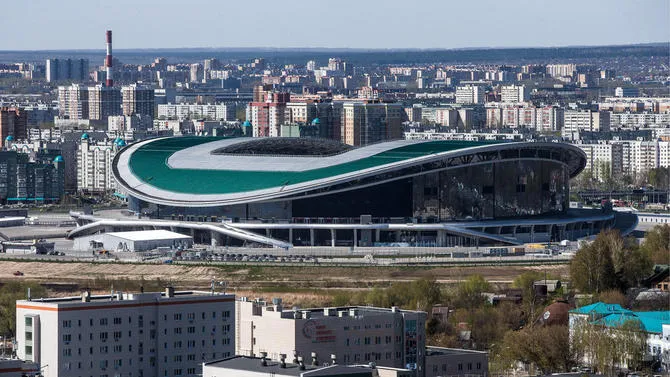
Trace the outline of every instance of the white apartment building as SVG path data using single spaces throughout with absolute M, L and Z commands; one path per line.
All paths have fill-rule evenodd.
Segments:
M 116 182 L 113 176 L 112 169 L 112 161 L 118 147 L 113 141 L 101 141 L 97 142 L 90 139 L 88 134 L 84 133 L 81 138 L 81 142 L 77 151 L 77 190 L 81 192 L 98 193 L 103 193 L 116 189 Z
M 565 110 L 563 114 L 563 137 L 569 138 L 573 138 L 573 135 L 582 131 L 609 131 L 610 127 L 610 117 L 611 113 L 607 111 L 571 110 Z
M 39 363 L 44 377 L 123 376 L 141 377 L 162 376 L 201 376 L 203 362 L 233 355 L 235 347 L 234 340 L 235 305 L 233 295 L 189 291 L 177 292 L 168 287 L 165 292 L 143 293 L 115 293 L 107 295 L 93 296 L 86 292 L 80 297 L 53 298 L 34 300 L 18 300 L 16 304 L 17 332 L 17 355 L 24 360 Z
M 514 103 L 527 102 L 530 97 L 529 93 L 524 85 L 508 85 L 506 86 L 501 86 L 500 90 L 501 96 L 501 102 L 506 103 Z
M 476 85 L 466 85 L 464 86 L 458 86 L 456 89 L 456 95 L 455 99 L 457 104 L 484 104 L 484 87 Z
M 250 301 L 243 298 L 236 302 L 236 332 L 235 355 L 252 356 L 265 352 L 270 359 L 279 360 L 282 354 L 291 356 L 295 354 L 306 359 L 314 352 L 321 358 L 328 357 L 333 353 L 341 365 L 373 363 L 382 366 L 415 369 L 418 377 L 425 377 L 425 312 L 401 310 L 395 307 L 389 309 L 369 307 L 343 307 L 297 310 L 284 310 L 279 299 L 275 299 L 271 305 L 260 300 Z
M 577 68 L 575 64 L 550 64 L 546 66 L 546 71 L 550 76 L 555 77 L 560 77 L 573 76 Z
M 610 128 L 622 127 L 624 128 L 635 127 L 654 126 L 664 128 L 670 125 L 670 113 L 659 113 L 661 114 L 647 112 L 637 113 L 623 112 L 625 113 L 612 113 L 610 119 Z
M 71 120 L 89 119 L 88 88 L 78 84 L 73 84 L 69 86 L 58 86 L 58 95 L 59 113 L 60 117 L 65 117 Z
M 523 128 L 534 129 L 540 132 L 547 132 L 558 131 L 563 128 L 563 110 L 558 107 L 549 106 L 543 107 L 530 107 L 508 106 L 506 107 L 490 107 L 486 109 L 486 121 L 487 127 L 494 128 Z
M 577 144 L 578 147 L 584 151 L 587 157 L 585 170 L 591 172 L 593 177 L 602 181 L 606 179 L 607 173 L 614 177 L 621 177 L 624 171 L 623 168 L 623 145 L 619 143 L 611 143 L 603 142 L 596 144 Z
M 236 108 L 234 104 L 158 104 L 158 118 L 163 119 L 176 119 L 180 120 L 189 119 L 199 119 L 208 118 L 212 120 L 234 121 L 236 117 Z

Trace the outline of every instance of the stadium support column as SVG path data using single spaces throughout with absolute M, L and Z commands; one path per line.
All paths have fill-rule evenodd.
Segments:
M 353 231 L 353 246 L 354 248 L 358 246 L 358 240 L 357 229 L 354 228 Z
M 446 246 L 446 231 L 444 230 L 439 230 L 437 231 L 436 246 L 442 247 Z
M 336 230 L 334 229 L 330 229 L 331 237 L 331 247 L 335 247 L 336 243 Z
M 376 229 L 375 232 L 375 242 L 381 242 L 381 229 Z
M 211 233 L 211 246 L 213 247 L 217 247 L 222 245 L 223 243 L 223 237 L 220 233 L 213 231 Z
M 293 244 L 293 229 L 291 228 L 289 228 L 289 243 Z
M 310 230 L 310 246 L 315 246 L 315 231 L 312 227 Z

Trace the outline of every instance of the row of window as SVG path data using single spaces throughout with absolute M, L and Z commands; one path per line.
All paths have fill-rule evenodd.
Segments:
M 392 360 L 393 352 L 386 352 L 382 358 L 382 353 L 378 353 L 350 354 L 345 354 L 343 357 L 345 363 L 367 361 L 365 362 L 373 361 L 388 360 Z M 396 350 L 395 355 L 395 360 L 402 359 L 402 352 Z
M 123 317 L 113 317 L 111 322 L 115 325 L 123 325 Z M 72 328 L 73 320 L 62 320 L 62 328 Z M 231 311 L 220 311 L 220 317 L 225 320 L 231 317 Z M 105 326 L 109 324 L 109 318 L 99 318 L 98 325 Z M 173 320 L 178 321 L 183 319 L 183 313 L 173 313 Z M 192 312 L 186 314 L 186 318 L 190 321 L 195 320 L 196 316 L 196 313 Z M 138 318 L 138 326 L 142 328 L 144 323 L 142 314 Z M 210 313 L 212 319 L 217 319 L 217 312 L 214 311 Z M 204 320 L 207 316 L 206 312 L 201 312 L 200 318 Z M 129 316 L 127 321 L 128 325 L 133 323 L 133 317 Z M 94 326 L 94 319 L 90 318 L 89 321 L 89 326 Z M 168 315 L 164 313 L 163 318 L 164 322 L 168 320 Z M 82 321 L 77 319 L 77 326 L 82 327 Z M 155 321 L 151 321 L 151 325 L 155 326 Z

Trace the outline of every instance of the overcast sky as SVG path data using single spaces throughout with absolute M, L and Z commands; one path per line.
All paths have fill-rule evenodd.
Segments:
M 114 33 L 114 48 L 242 47 L 419 48 L 510 47 L 625 44 L 670 41 L 670 0 L 341 0 L 337 1 L 259 0 L 248 1 L 228 0 L 2 0 L 4 4 L 0 24 L 0 50 L 67 49 L 104 49 L 104 31 L 111 28 Z

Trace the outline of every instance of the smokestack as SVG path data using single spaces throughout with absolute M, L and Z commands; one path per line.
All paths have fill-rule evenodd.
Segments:
M 113 87 L 112 62 L 112 31 L 107 29 L 106 34 L 106 57 L 105 61 L 106 73 L 106 87 Z

